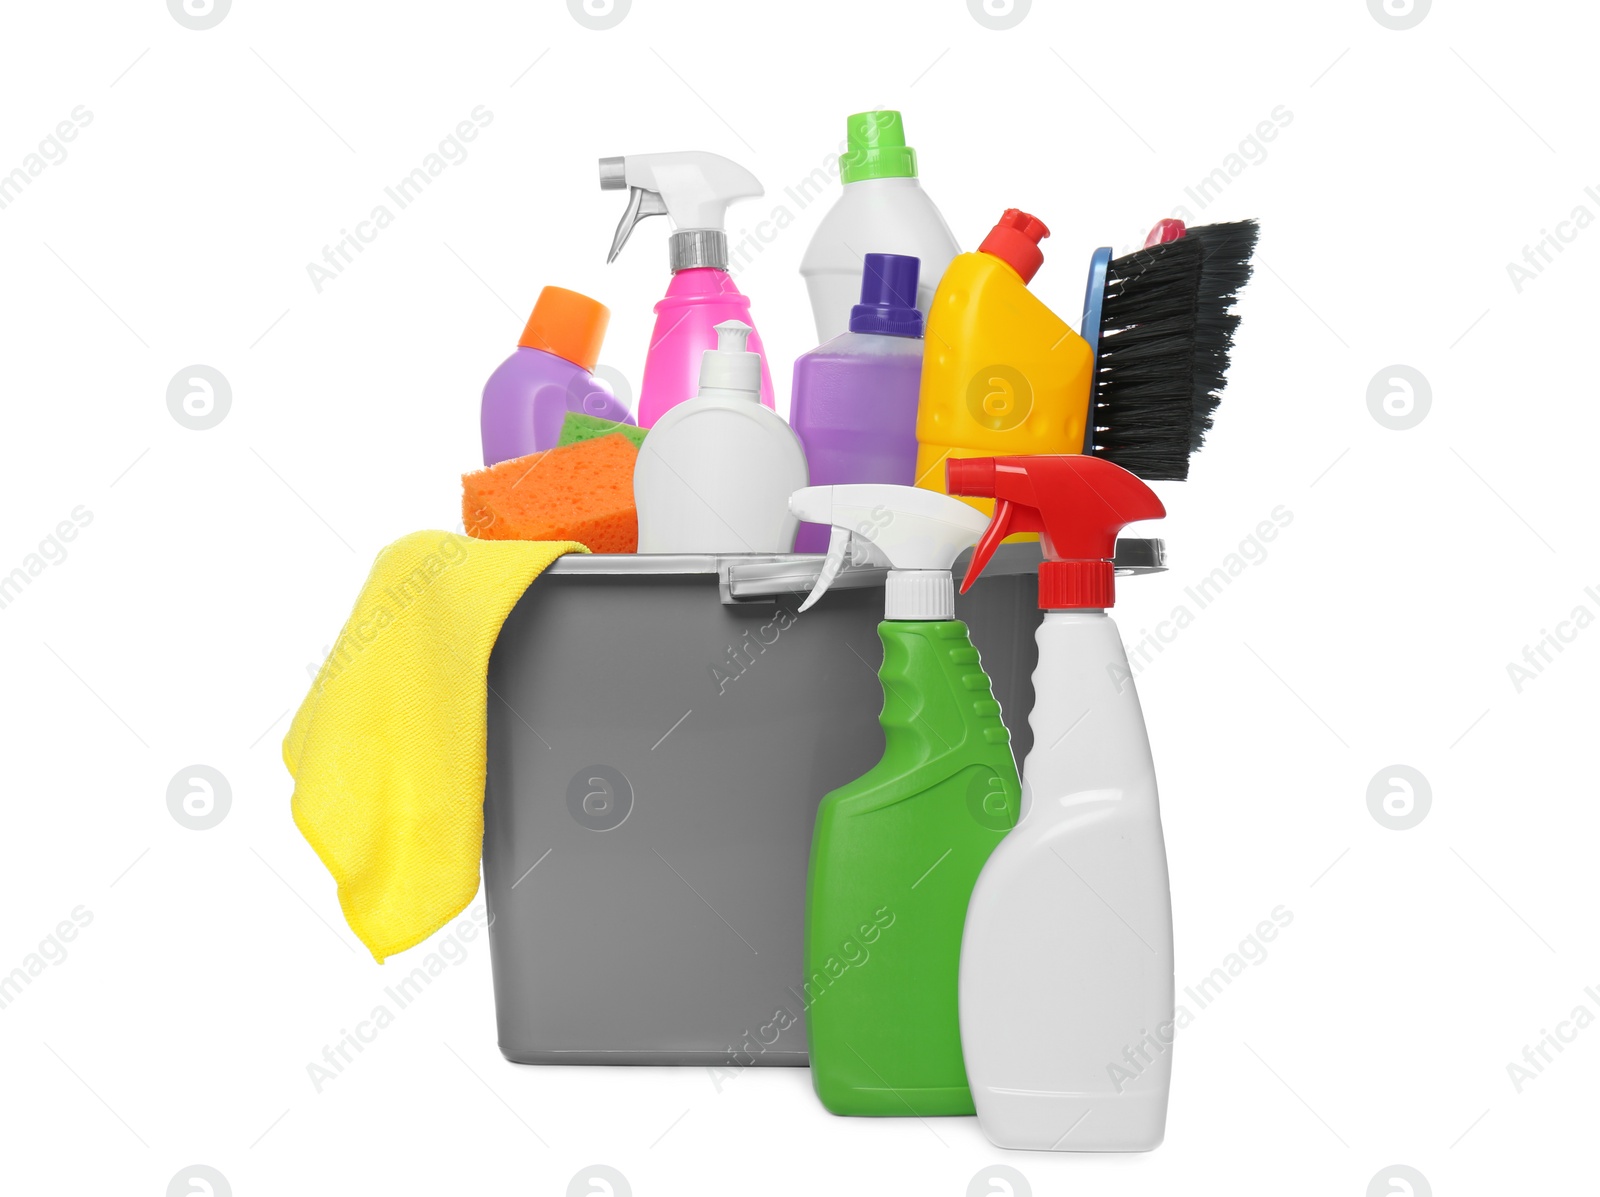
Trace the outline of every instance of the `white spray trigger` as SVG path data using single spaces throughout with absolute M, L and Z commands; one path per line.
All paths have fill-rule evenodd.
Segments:
M 801 614 L 815 604 L 835 581 L 845 564 L 868 568 L 888 568 L 890 563 L 885 555 L 871 541 L 857 537 L 847 527 L 834 526 L 831 531 L 829 544 L 822 568 L 812 590 L 798 609 Z
M 814 587 L 798 609 L 799 613 L 803 613 L 815 604 L 833 583 L 842 568 L 853 535 L 849 529 L 836 526 L 831 529 L 830 540 L 823 564 Z
M 607 261 L 615 260 L 639 220 L 652 215 L 667 214 L 674 228 L 673 270 L 706 265 L 726 269 L 725 219 L 728 206 L 741 199 L 759 197 L 764 193 L 760 182 L 745 168 L 719 155 L 697 151 L 606 157 L 598 161 L 601 190 L 629 190 L 629 202 L 616 231 Z M 680 242 L 678 234 L 704 234 L 698 241 L 693 236 Z
M 834 582 L 846 563 L 863 564 L 863 558 L 889 567 L 886 617 L 902 619 L 953 619 L 953 588 L 948 574 L 957 556 L 980 538 L 988 526 L 989 518 L 959 500 L 927 489 L 883 484 L 850 484 L 804 488 L 791 494 L 790 509 L 802 521 L 831 525 L 830 546 L 817 582 L 800 610 L 809 609 Z

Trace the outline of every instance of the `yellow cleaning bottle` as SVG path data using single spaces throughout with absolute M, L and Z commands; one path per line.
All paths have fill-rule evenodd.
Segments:
M 955 256 L 942 277 L 928 313 L 917 422 L 917 485 L 947 494 L 945 460 L 1006 455 L 1078 454 L 1083 451 L 1094 353 L 1086 341 L 1029 290 L 1028 284 L 1044 260 L 1038 243 L 1050 233 L 1042 221 L 1020 210 L 1008 209 L 976 251 Z M 993 500 L 963 498 L 979 510 L 992 515 Z

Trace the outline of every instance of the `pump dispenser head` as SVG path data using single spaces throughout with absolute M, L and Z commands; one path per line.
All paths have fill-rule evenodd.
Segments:
M 699 380 L 699 396 L 747 399 L 756 404 L 760 404 L 761 368 L 761 355 L 747 350 L 747 342 L 752 330 L 751 326 L 735 319 L 716 324 L 717 348 L 703 352 Z
M 818 581 L 798 610 L 802 613 L 818 601 L 839 574 L 847 558 L 863 552 L 872 562 L 888 564 L 885 619 L 933 621 L 953 619 L 955 591 L 950 571 L 957 557 L 983 534 L 989 519 L 968 505 L 940 493 L 921 488 L 884 484 L 850 484 L 803 488 L 790 495 L 790 511 L 801 520 L 833 526 L 830 544 Z
M 995 514 L 978 544 L 962 586 L 963 593 L 973 584 L 999 544 L 1012 533 L 1039 532 L 1045 560 L 1039 574 L 1039 606 L 1044 609 L 1107 608 L 1114 604 L 1114 559 L 1118 532 L 1129 523 L 1166 516 L 1160 499 L 1136 475 L 1102 458 L 1076 455 L 954 459 L 946 462 L 949 494 L 996 499 Z
M 669 261 L 672 271 L 703 267 L 726 270 L 729 262 L 725 220 L 727 207 L 737 200 L 762 196 L 763 187 L 749 171 L 726 158 L 706 152 L 692 151 L 600 158 L 599 177 L 601 190 L 629 190 L 629 202 L 619 223 L 607 259 L 608 263 L 616 259 L 638 221 L 648 216 L 666 214 L 674 227 L 669 243 Z

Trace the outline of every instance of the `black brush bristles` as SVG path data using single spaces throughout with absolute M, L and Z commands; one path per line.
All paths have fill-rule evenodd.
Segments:
M 1185 477 L 1190 438 L 1190 403 L 1193 385 L 1194 315 L 1202 267 L 1200 243 L 1184 238 L 1113 259 L 1108 268 L 1092 391 L 1094 452 L 1148 480 Z
M 1231 307 L 1251 273 L 1250 260 L 1259 230 L 1254 220 L 1193 227 L 1182 238 L 1116 258 L 1109 264 L 1091 398 L 1092 451 L 1148 480 L 1186 479 L 1190 455 L 1203 443 L 1224 385 L 1232 341 L 1239 319 Z
M 1196 368 L 1191 431 L 1191 452 L 1199 448 L 1211 426 L 1226 381 L 1234 335 L 1241 319 L 1233 310 L 1234 301 L 1251 277 L 1253 254 L 1260 229 L 1254 219 L 1200 226 L 1190 230 L 1183 239 L 1194 238 L 1201 244 L 1202 260 L 1199 299 L 1196 310 Z

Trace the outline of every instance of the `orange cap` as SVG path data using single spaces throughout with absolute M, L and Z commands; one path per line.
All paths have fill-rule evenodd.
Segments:
M 536 349 L 551 353 L 590 371 L 594 370 L 609 321 L 609 309 L 597 301 L 580 293 L 556 286 L 546 286 L 541 292 L 518 343 L 520 347 Z

